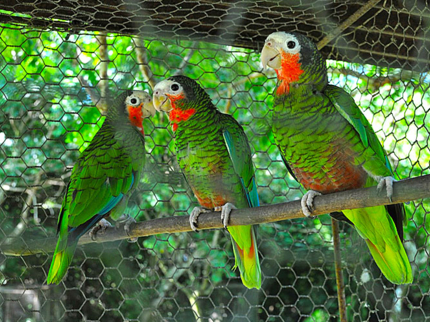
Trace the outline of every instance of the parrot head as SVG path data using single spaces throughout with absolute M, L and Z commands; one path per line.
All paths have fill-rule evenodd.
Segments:
M 288 94 L 290 88 L 290 84 L 302 81 L 307 82 L 311 82 L 311 77 L 313 72 L 326 71 L 325 62 L 314 43 L 304 35 L 292 32 L 288 33 L 284 32 L 274 32 L 267 37 L 260 57 L 263 68 L 269 67 L 274 69 L 281 83 L 277 91 L 277 95 Z
M 124 103 L 125 105 L 125 112 L 132 125 L 136 127 L 144 135 L 143 127 L 142 123 L 144 118 L 150 117 L 155 115 L 155 109 L 153 105 L 152 98 L 150 94 L 144 91 L 134 90 L 127 91 Z
M 154 91 L 153 98 L 155 109 L 169 113 L 169 118 L 172 123 L 173 130 L 176 131 L 179 122 L 186 121 L 199 110 L 212 105 L 209 97 L 205 91 L 193 80 L 185 76 L 173 76 L 156 84 Z

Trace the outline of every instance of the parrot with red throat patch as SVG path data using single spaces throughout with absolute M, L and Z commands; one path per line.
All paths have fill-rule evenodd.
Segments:
M 104 218 L 108 216 L 115 220 L 121 219 L 127 205 L 129 197 L 138 185 L 145 163 L 144 133 L 142 123 L 143 119 L 155 114 L 151 96 L 144 91 L 128 90 L 118 96 L 107 108 L 106 118 L 103 124 L 92 140 L 88 147 L 84 150 L 74 166 L 59 216 L 57 229 L 58 239 L 48 275 L 47 284 L 58 284 L 65 275 L 70 264 L 77 246 L 79 238 L 86 233 L 99 230 L 97 224 L 105 228 L 110 225 Z
M 393 192 L 394 173 L 387 156 L 373 129 L 350 95 L 341 88 L 328 84 L 326 62 L 312 41 L 302 34 L 297 33 L 275 32 L 268 36 L 261 53 L 261 61 L 264 68 L 269 67 L 275 70 L 278 80 L 278 87 L 274 94 L 275 98 L 272 122 L 274 135 L 284 161 L 294 178 L 308 190 L 301 200 L 303 213 L 307 216 L 311 216 L 314 196 L 352 189 L 377 185 L 380 190 L 385 187 L 388 196 L 391 200 Z M 354 225 L 360 236 L 364 238 L 377 265 L 388 280 L 396 284 L 407 284 L 413 281 L 411 266 L 402 243 L 403 239 L 403 229 L 402 225 L 405 215 L 403 204 L 390 205 L 346 210 L 342 211 L 343 216 Z
M 207 93 L 193 80 L 184 76 L 173 76 L 157 84 L 154 88 L 153 100 L 155 108 L 169 113 L 169 117 L 175 136 L 176 155 L 180 167 L 201 206 L 193 209 L 190 218 L 190 225 L 193 230 L 197 230 L 197 218 L 202 212 L 210 210 L 221 211 L 221 219 L 231 235 L 235 259 L 235 267 L 239 267 L 242 282 L 246 287 L 259 289 L 261 285 L 261 272 L 258 255 L 256 236 L 253 226 L 235 226 L 227 227 L 231 210 L 238 208 L 258 207 L 259 203 L 250 147 L 246 136 L 242 128 L 236 120 L 229 115 L 219 112 Z

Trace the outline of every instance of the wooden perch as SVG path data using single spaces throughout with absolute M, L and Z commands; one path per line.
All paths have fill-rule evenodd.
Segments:
M 424 176 L 402 180 L 394 183 L 394 194 L 391 203 L 386 196 L 386 190 L 378 191 L 376 187 L 365 188 L 318 196 L 314 200 L 315 209 L 313 213 L 316 216 L 346 209 L 352 209 L 406 202 L 419 199 L 430 198 L 430 174 Z M 156 219 L 135 223 L 130 226 L 130 236 L 122 228 L 108 228 L 105 233 L 97 237 L 97 243 L 127 239 L 134 237 L 141 237 L 164 233 L 174 233 L 191 231 L 188 216 L 172 216 L 172 217 Z M 253 208 L 233 210 L 230 219 L 230 226 L 239 225 L 260 224 L 304 217 L 299 200 L 295 201 Z M 49 253 L 54 251 L 57 237 L 24 241 L 21 237 L 16 237 L 13 243 L 6 245 L 0 245 L 1 252 L 6 255 L 21 256 L 30 255 L 38 253 Z M 198 222 L 199 230 L 223 228 L 219 212 L 201 213 Z M 93 242 L 87 233 L 79 241 L 80 245 Z

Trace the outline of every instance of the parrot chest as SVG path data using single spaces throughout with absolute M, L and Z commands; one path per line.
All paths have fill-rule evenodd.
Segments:
M 180 167 L 201 206 L 210 209 L 223 205 L 228 202 L 239 203 L 237 206 L 241 207 L 241 199 L 244 199 L 241 183 L 239 178 L 235 172 L 222 136 L 221 132 L 213 131 L 206 135 L 197 137 L 189 136 L 184 140 L 177 134 L 176 141 L 177 159 Z
M 316 101 L 313 98 L 311 108 L 307 105 L 300 109 L 299 104 L 311 103 L 304 100 L 283 101 L 282 109 L 274 110 L 273 119 L 273 129 L 277 143 L 283 156 L 292 169 L 299 182 L 307 189 L 327 193 L 363 187 L 368 176 L 362 166 L 360 146 L 360 139 L 352 127 L 331 105 L 328 100 Z M 291 103 L 296 104 L 291 109 Z

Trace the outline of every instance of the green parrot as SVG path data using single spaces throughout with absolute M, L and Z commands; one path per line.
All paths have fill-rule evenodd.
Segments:
M 151 116 L 155 114 L 151 96 L 143 91 L 128 90 L 121 94 L 108 106 L 106 118 L 102 126 L 89 145 L 80 156 L 73 168 L 58 220 L 57 234 L 58 240 L 49 271 L 47 280 L 48 284 L 58 284 L 66 273 L 74 254 L 79 238 L 92 229 L 98 230 L 96 224 L 100 224 L 105 228 L 108 223 L 104 218 L 108 216 L 115 220 L 120 219 L 127 205 L 129 197 L 138 184 L 145 162 L 144 134 L 142 122 L 144 118 Z
M 221 212 L 221 221 L 231 234 L 236 266 L 239 268 L 243 284 L 249 288 L 261 288 L 261 272 L 259 263 L 256 236 L 253 226 L 237 226 L 227 227 L 231 210 L 238 208 L 258 207 L 259 203 L 249 143 L 243 129 L 235 119 L 229 115 L 220 113 L 212 102 L 208 94 L 193 80 L 184 76 L 173 76 L 157 84 L 154 88 L 153 100 L 155 108 L 169 113 L 169 117 L 175 136 L 175 144 L 178 163 L 202 208 L 198 207 L 194 208 L 190 217 L 190 225 L 193 230 L 197 230 L 197 219 L 200 213 L 213 209 Z
M 385 188 L 390 200 L 393 193 L 394 174 L 386 154 L 371 126 L 350 95 L 341 88 L 328 84 L 326 63 L 312 41 L 298 33 L 275 32 L 267 37 L 261 55 L 261 61 L 264 68 L 269 67 L 275 70 L 278 80 L 278 87 L 275 93 L 272 124 L 276 141 L 286 165 L 292 174 L 308 191 L 301 200 L 303 213 L 307 216 L 311 215 L 313 200 L 317 195 L 377 185 L 379 189 Z M 354 225 L 360 236 L 364 238 L 375 261 L 387 279 L 396 284 L 407 284 L 413 281 L 411 266 L 402 243 L 403 237 L 402 225 L 405 215 L 403 204 L 398 204 L 342 211 L 343 215 Z

